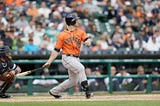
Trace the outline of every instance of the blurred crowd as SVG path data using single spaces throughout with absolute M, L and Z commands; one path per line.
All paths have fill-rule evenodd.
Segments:
M 57 39 L 57 35 L 65 28 L 64 20 L 65 14 L 72 12 L 80 17 L 79 23 L 81 28 L 86 31 L 88 35 L 92 37 L 93 42 L 91 47 L 86 47 L 85 45 L 82 49 L 82 52 L 92 51 L 93 52 L 111 50 L 116 51 L 122 49 L 128 50 L 156 51 L 160 50 L 160 0 L 0 0 L 0 45 L 7 45 L 15 51 L 22 53 L 26 52 L 29 53 L 44 53 L 53 49 L 55 45 Z M 100 26 L 109 24 L 114 27 L 113 32 L 109 33 L 108 29 L 102 31 Z
M 136 72 L 135 74 L 131 74 L 129 71 L 129 67 L 128 69 L 127 66 L 123 65 L 118 66 L 118 67 L 113 65 L 110 69 L 110 75 L 112 78 L 110 82 L 109 77 L 104 78 L 96 78 L 88 79 L 88 82 L 90 87 L 92 91 L 103 91 L 108 90 L 108 92 L 111 88 L 109 87 L 112 86 L 112 90 L 115 91 L 141 91 L 146 92 L 147 88 L 147 86 L 150 86 L 152 91 L 155 91 L 160 90 L 160 77 L 158 77 L 159 75 L 159 67 L 157 66 L 153 66 L 148 74 L 148 70 L 149 72 L 148 68 L 147 68 L 142 65 L 138 65 L 136 68 Z M 86 68 L 86 72 L 87 76 L 98 76 L 102 75 L 102 70 L 99 66 L 93 69 L 91 68 Z M 147 79 L 149 78 L 145 76 L 148 75 L 155 76 L 153 77 L 152 77 L 151 81 Z M 134 75 L 139 76 L 137 77 L 131 77 L 129 76 Z M 110 85 L 111 83 L 112 80 L 112 85 Z M 150 84 L 150 85 L 147 84 L 151 83 Z

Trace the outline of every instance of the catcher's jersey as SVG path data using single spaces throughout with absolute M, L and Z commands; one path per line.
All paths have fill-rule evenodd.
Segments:
M 73 31 L 71 31 L 65 30 L 58 35 L 58 38 L 55 48 L 60 50 L 61 48 L 62 50 L 62 54 L 80 54 L 81 43 L 87 38 L 87 34 L 82 30 L 77 28 Z
M 17 65 L 10 61 L 5 63 L 1 62 L 0 63 L 0 75 L 8 71 L 9 70 L 15 70 L 17 67 Z

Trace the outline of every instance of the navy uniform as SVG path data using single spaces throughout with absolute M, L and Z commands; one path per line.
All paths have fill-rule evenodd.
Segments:
M 0 46 L 0 79 L 3 83 L 4 82 L 0 87 L 0 98 L 8 98 L 12 97 L 8 94 L 6 94 L 6 92 L 12 84 L 14 81 L 14 79 L 16 74 L 21 72 L 21 71 L 20 67 L 13 63 L 12 60 L 11 53 L 10 53 L 11 51 L 9 47 L 7 46 Z M 13 77 L 10 81 L 9 79 L 10 77 L 8 73 L 13 73 L 11 74 L 15 76 Z M 4 77 L 6 77 L 5 81 L 4 78 Z

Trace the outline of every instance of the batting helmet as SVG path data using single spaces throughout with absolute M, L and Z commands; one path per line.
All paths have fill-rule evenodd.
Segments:
M 10 58 L 12 57 L 6 54 L 7 53 L 11 53 L 11 51 L 9 47 L 7 46 L 0 46 L 0 57 L 3 57 L 7 59 L 8 60 L 12 59 Z
M 76 23 L 76 20 L 80 18 L 78 17 L 74 14 L 72 13 L 70 13 L 66 15 L 65 20 L 65 21 L 68 26 L 73 25 L 77 24 Z

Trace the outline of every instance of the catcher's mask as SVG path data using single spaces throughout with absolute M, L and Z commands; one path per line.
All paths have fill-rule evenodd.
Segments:
M 11 51 L 9 47 L 7 46 L 0 46 L 0 59 L 2 62 L 2 59 L 5 59 L 5 61 L 11 61 L 12 57 L 11 56 Z
M 72 13 L 70 13 L 66 15 L 65 20 L 65 21 L 68 26 L 73 25 L 75 25 L 77 20 L 80 18 L 78 17 L 74 14 Z

